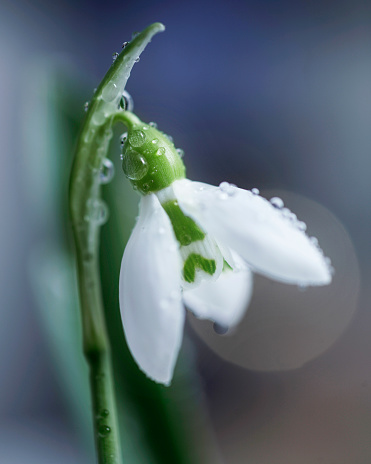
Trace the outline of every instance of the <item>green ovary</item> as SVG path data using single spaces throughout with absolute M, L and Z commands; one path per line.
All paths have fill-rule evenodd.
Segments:
M 183 276 L 185 281 L 191 283 L 195 281 L 196 274 L 196 270 L 199 269 L 210 275 L 214 274 L 216 270 L 216 264 L 215 260 L 211 259 L 207 259 L 198 254 L 192 253 L 187 258 L 184 264 L 183 271 Z

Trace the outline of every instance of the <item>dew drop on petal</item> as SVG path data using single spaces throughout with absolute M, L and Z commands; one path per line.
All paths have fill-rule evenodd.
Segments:
M 310 241 L 316 246 L 318 246 L 318 240 L 317 238 L 312 236 L 311 238 L 310 236 Z
M 272 206 L 278 209 L 282 209 L 284 207 L 284 203 L 282 199 L 278 197 L 274 197 L 270 199 L 270 204 L 271 202 Z
M 146 139 L 146 136 L 144 132 L 140 130 L 134 130 L 129 136 L 129 140 L 130 144 L 134 147 L 139 147 L 143 145 Z
M 233 184 L 231 184 L 227 182 L 221 182 L 223 183 L 219 184 L 219 188 L 223 194 L 223 198 L 221 195 L 222 200 L 223 199 L 227 196 L 229 197 L 235 195 L 235 194 L 237 191 L 237 187 Z
M 219 335 L 224 335 L 228 332 L 229 328 L 226 326 L 219 324 L 215 322 L 214 321 L 213 328 L 215 333 Z
M 304 232 L 305 230 L 306 232 L 307 227 L 306 223 L 302 221 L 298 221 L 296 225 L 298 229 Z
M 254 188 L 250 191 L 255 195 L 259 195 L 260 191 L 258 190 L 260 189 Z
M 149 168 L 147 162 L 143 156 L 139 153 L 135 151 L 130 151 L 124 155 L 123 161 L 122 165 L 124 172 L 129 179 L 134 180 L 139 180 L 143 178 L 147 173 Z
M 110 159 L 106 158 L 104 158 L 102 164 L 100 172 L 100 181 L 102 184 L 106 184 L 110 182 L 113 178 L 114 174 L 114 165 Z

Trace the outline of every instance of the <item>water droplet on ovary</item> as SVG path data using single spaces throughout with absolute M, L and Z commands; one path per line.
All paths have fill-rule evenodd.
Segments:
M 137 152 L 132 150 L 125 154 L 122 165 L 124 172 L 129 179 L 134 180 L 139 180 L 143 178 L 147 173 L 149 168 L 147 161 L 143 158 L 141 154 Z
M 270 204 L 271 202 L 272 206 L 278 209 L 282 209 L 284 207 L 284 203 L 282 199 L 278 197 L 274 197 L 270 199 Z
M 176 150 L 179 157 L 182 158 L 183 158 L 185 153 L 183 149 L 179 148 L 176 149 Z
M 104 101 L 109 102 L 113 101 L 117 96 L 118 94 L 118 90 L 117 85 L 113 82 L 111 81 L 103 88 L 102 93 L 102 97 Z
M 155 128 L 157 128 L 157 123 L 155 122 L 149 122 L 149 126 Z
M 258 190 L 260 189 L 254 188 L 250 191 L 255 195 L 259 195 L 260 191 Z
M 166 153 L 166 149 L 163 147 L 161 147 L 157 149 L 156 154 L 157 156 L 161 156 L 165 154 Z
M 102 164 L 100 172 L 100 181 L 102 184 L 106 184 L 110 182 L 112 179 L 114 175 L 114 165 L 110 159 L 106 158 L 104 158 Z
M 156 138 L 152 140 L 152 144 L 156 144 L 160 141 Z
M 173 137 L 171 136 L 172 135 L 164 134 L 167 139 L 171 142 L 173 142 Z
M 106 437 L 110 434 L 111 430 L 107 425 L 100 425 L 98 429 L 98 433 L 100 437 Z
M 88 199 L 86 206 L 86 214 L 84 218 L 86 221 L 94 223 L 98 225 L 102 225 L 106 222 L 108 218 L 109 212 L 107 205 L 103 201 L 99 199 Z
M 130 144 L 134 147 L 139 147 L 143 145 L 146 139 L 146 137 L 145 133 L 140 130 L 134 130 L 129 136 L 129 140 Z

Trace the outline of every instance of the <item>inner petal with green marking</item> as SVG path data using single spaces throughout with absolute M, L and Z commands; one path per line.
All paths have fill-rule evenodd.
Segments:
M 172 224 L 175 236 L 180 246 L 180 251 L 183 261 L 182 278 L 183 276 L 183 287 L 186 288 L 197 285 L 204 279 L 210 279 L 214 280 L 219 276 L 223 269 L 223 257 L 216 242 L 190 217 L 184 214 L 176 199 L 172 199 L 164 202 L 162 205 Z

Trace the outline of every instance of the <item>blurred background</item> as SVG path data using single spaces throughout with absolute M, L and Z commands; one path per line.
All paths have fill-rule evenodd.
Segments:
M 125 463 L 139 463 L 368 464 L 371 460 L 371 339 L 370 282 L 371 118 L 371 3 L 364 1 L 184 1 L 62 2 L 2 0 L 0 7 L 0 66 L 1 226 L 0 399 L 0 461 L 6 464 L 87 463 L 94 459 L 85 364 L 80 353 L 79 318 L 67 208 L 68 177 L 74 143 L 84 116 L 84 103 L 89 100 L 123 42 L 155 20 L 166 24 L 166 32 L 155 37 L 133 69 L 127 88 L 134 100 L 136 114 L 145 121 L 154 121 L 184 150 L 189 179 L 217 184 L 225 180 L 247 189 L 257 187 L 265 197 L 279 196 L 308 226 L 309 235 L 315 235 L 336 269 L 332 286 L 302 290 L 255 276 L 254 295 L 245 319 L 233 333 L 217 335 L 210 324 L 188 317 L 184 342 L 173 385 L 168 389 L 149 383 L 132 362 L 126 350 L 118 311 L 117 286 L 121 254 L 135 220 L 138 199 L 120 170 L 119 127 L 110 147 L 116 170 L 114 181 L 102 190 L 110 209 L 110 220 L 102 227 L 102 260 L 103 289 L 113 347 Z

